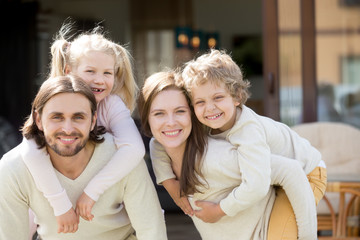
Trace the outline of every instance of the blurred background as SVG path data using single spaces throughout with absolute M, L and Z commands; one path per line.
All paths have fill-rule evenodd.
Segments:
M 54 35 L 68 16 L 75 21 L 79 30 L 88 30 L 100 23 L 113 41 L 127 46 L 134 59 L 134 70 L 139 87 L 147 76 L 166 67 L 176 67 L 212 48 L 225 49 L 241 67 L 245 76 L 251 83 L 252 95 L 247 104 L 258 113 L 293 126 L 301 123 L 322 121 L 341 122 L 360 128 L 360 0 L 216 0 L 24 0 L 0 0 L 2 31 L 0 41 L 1 76 L 0 113 L 0 157 L 22 140 L 19 130 L 30 111 L 31 103 L 39 87 L 48 74 L 49 52 Z M 136 110 L 133 118 L 137 120 Z

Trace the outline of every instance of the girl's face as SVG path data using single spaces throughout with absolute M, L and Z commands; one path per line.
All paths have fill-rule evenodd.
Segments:
M 192 125 L 191 120 L 191 111 L 184 95 L 181 91 L 173 89 L 169 89 L 161 92 L 155 97 L 151 105 L 149 116 L 149 123 L 152 134 L 164 147 L 166 151 L 172 150 L 185 149 L 187 139 L 190 134 Z
M 82 78 L 91 88 L 95 96 L 97 103 L 98 103 L 110 94 L 112 90 L 114 84 L 115 78 L 115 62 L 114 58 L 110 55 L 97 51 L 90 51 L 87 55 L 80 58 L 77 68 L 71 70 L 72 73 Z
M 199 121 L 210 128 L 214 129 L 213 133 L 218 133 L 223 132 L 229 129 L 234 125 L 236 118 L 236 108 L 240 103 L 234 100 L 225 87 L 223 83 L 219 85 L 208 82 L 199 86 L 195 86 L 191 88 L 192 95 L 192 99 L 194 107 L 195 113 Z

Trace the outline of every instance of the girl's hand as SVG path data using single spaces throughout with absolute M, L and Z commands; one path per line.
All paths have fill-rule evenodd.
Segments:
M 91 213 L 94 203 L 95 205 L 95 201 L 88 196 L 84 191 L 77 201 L 76 208 L 76 213 L 81 216 L 84 220 L 91 221 L 94 217 L 95 216 Z
M 226 215 L 222 210 L 220 207 L 220 205 L 215 203 L 204 201 L 196 201 L 195 204 L 196 206 L 201 208 L 201 210 L 195 210 L 195 216 L 207 223 L 214 223 L 218 221 L 224 216 Z
M 59 216 L 56 216 L 56 219 L 58 227 L 58 233 L 73 233 L 77 231 L 78 230 L 79 218 L 79 217 L 75 212 L 73 208 L 72 208 L 67 212 Z

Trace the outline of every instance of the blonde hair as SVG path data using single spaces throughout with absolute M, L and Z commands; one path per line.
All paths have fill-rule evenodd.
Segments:
M 68 66 L 72 69 L 77 67 L 81 58 L 91 51 L 96 51 L 104 53 L 114 57 L 115 63 L 114 70 L 115 68 L 115 77 L 114 86 L 111 93 L 119 96 L 124 102 L 131 112 L 134 110 L 138 88 L 134 78 L 130 53 L 122 46 L 111 41 L 104 36 L 103 30 L 100 26 L 96 27 L 90 32 L 83 32 L 71 41 L 69 39 L 69 34 L 72 30 L 72 23 L 68 24 L 64 24 L 59 31 L 51 47 L 51 56 L 52 54 L 50 77 L 62 76 L 66 75 L 66 69 Z
M 250 87 L 250 83 L 246 80 L 243 79 L 243 75 L 240 68 L 225 51 L 221 51 L 212 49 L 208 53 L 204 54 L 196 59 L 190 61 L 185 64 L 182 76 L 186 90 L 191 94 L 192 87 L 197 86 L 210 82 L 219 85 L 223 84 L 233 98 L 242 105 L 246 102 L 250 95 L 248 88 Z

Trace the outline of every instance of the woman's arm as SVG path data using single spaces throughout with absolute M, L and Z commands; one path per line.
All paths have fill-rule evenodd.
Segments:
M 150 142 L 150 154 L 154 171 L 156 178 L 157 184 L 162 184 L 169 194 L 178 207 L 182 209 L 185 214 L 192 216 L 194 213 L 192 208 L 187 197 L 180 195 L 180 184 L 175 175 L 171 166 L 171 160 L 162 146 L 162 145 L 153 138 L 152 138 Z

